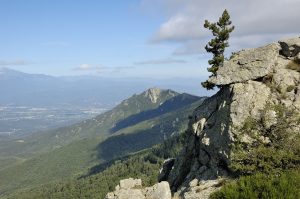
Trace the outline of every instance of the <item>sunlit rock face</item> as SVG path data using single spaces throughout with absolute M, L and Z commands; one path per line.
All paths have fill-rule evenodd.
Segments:
M 121 180 L 119 184 L 120 185 L 117 185 L 114 192 L 111 192 L 106 195 L 105 199 L 171 199 L 171 193 L 170 188 L 168 182 L 164 181 L 154 185 L 155 186 L 143 188 L 141 179 L 136 179 L 128 178 L 130 179 Z
M 128 179 L 120 182 L 115 191 L 107 194 L 106 199 L 159 199 L 170 199 L 172 190 L 173 198 L 192 199 L 208 199 L 210 194 L 221 188 L 225 178 L 232 175 L 230 167 L 234 153 L 233 149 L 238 143 L 251 148 L 256 141 L 267 144 L 271 141 L 268 136 L 258 133 L 254 136 L 246 132 L 241 133 L 241 128 L 249 117 L 261 122 L 266 131 L 272 128 L 280 119 L 276 111 L 271 107 L 281 106 L 291 110 L 300 116 L 300 38 L 293 38 L 253 49 L 243 50 L 234 54 L 217 72 L 216 76 L 211 77 L 208 81 L 220 87 L 219 92 L 204 101 L 193 113 L 190 117 L 185 146 L 180 155 L 175 159 L 166 160 L 160 173 L 160 179 L 165 180 L 151 187 L 141 188 L 141 180 Z M 154 89 L 144 94 L 154 102 L 160 92 Z M 293 132 L 300 132 L 299 123 L 293 123 L 293 118 L 287 118 L 291 119 L 291 128 Z M 292 117 L 292 115 L 286 115 L 286 117 Z
M 218 93 L 211 97 L 205 100 L 203 104 L 196 109 L 191 117 L 185 147 L 180 156 L 176 159 L 171 171 L 164 173 L 170 173 L 167 178 L 170 184 L 172 191 L 186 199 L 191 198 L 208 198 L 209 194 L 206 192 L 201 195 L 201 187 L 208 185 L 210 192 L 217 190 L 216 184 L 220 183 L 224 177 L 231 175 L 230 167 L 231 159 L 233 153 L 232 148 L 237 141 L 249 146 L 258 139 L 263 142 L 269 142 L 269 138 L 258 134 L 254 140 L 253 135 L 241 134 L 240 129 L 247 118 L 254 118 L 258 120 L 263 120 L 265 128 L 270 128 L 278 122 L 275 110 L 266 110 L 267 105 L 269 107 L 280 105 L 294 110 L 299 113 L 300 109 L 300 38 L 293 38 L 257 48 L 245 50 L 235 53 L 230 60 L 224 62 L 224 66 L 219 68 L 216 76 L 209 78 L 209 82 L 221 87 Z M 296 133 L 300 131 L 299 125 L 292 125 Z

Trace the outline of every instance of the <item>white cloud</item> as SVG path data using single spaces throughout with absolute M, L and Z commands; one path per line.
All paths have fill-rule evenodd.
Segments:
M 89 64 L 82 64 L 77 67 L 73 69 L 76 70 L 83 71 L 94 70 L 98 68 L 99 67 L 95 67 Z
M 74 68 L 72 68 L 76 71 L 95 71 L 99 72 L 106 69 L 107 68 L 100 65 L 93 65 L 85 63 L 83 64 L 82 64 Z
M 224 9 L 228 10 L 231 16 L 231 19 L 236 28 L 232 34 L 231 41 L 231 50 L 238 50 L 238 48 L 244 48 L 253 47 L 253 44 L 258 45 L 276 40 L 284 37 L 300 35 L 300 28 L 299 24 L 300 14 L 299 10 L 300 4 L 300 0 L 288 0 L 282 1 L 266 0 L 262 1 L 258 0 L 245 1 L 237 0 L 226 1 L 222 0 L 189 0 L 181 1 L 161 0 L 160 2 L 154 1 L 159 6 L 163 7 L 167 14 L 167 20 L 163 22 L 150 40 L 152 43 L 169 42 L 179 43 L 179 48 L 175 50 L 174 54 L 190 54 L 202 52 L 205 45 L 210 39 L 211 33 L 202 27 L 205 19 L 212 21 L 217 21 Z M 143 0 L 143 4 L 153 2 L 150 0 Z
M 187 61 L 183 60 L 168 58 L 167 59 L 163 59 L 149 60 L 139 62 L 133 63 L 136 65 L 153 65 L 168 64 L 180 64 L 187 63 Z
M 178 14 L 166 22 L 162 24 L 159 30 L 153 37 L 150 42 L 156 43 L 164 41 L 180 41 L 188 39 L 196 39 L 203 34 L 200 29 L 201 28 L 195 28 L 195 25 L 200 22 L 196 19 L 192 17 L 186 15 Z
M 82 64 L 77 67 L 73 68 L 73 70 L 80 72 L 86 72 L 101 73 L 118 73 L 122 71 L 134 68 L 133 66 L 124 66 L 110 67 L 99 65 L 95 65 L 84 63 L 86 64 Z

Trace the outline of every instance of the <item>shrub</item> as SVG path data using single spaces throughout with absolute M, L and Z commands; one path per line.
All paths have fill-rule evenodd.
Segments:
M 228 166 L 235 175 L 247 175 L 254 174 L 258 172 L 269 173 L 279 173 L 287 169 L 299 168 L 300 164 L 300 133 L 292 131 L 290 127 L 299 125 L 299 114 L 297 111 L 293 111 L 281 105 L 272 105 L 268 104 L 262 112 L 262 119 L 259 120 L 251 118 L 247 118 L 240 130 L 240 135 L 235 139 L 237 140 L 233 146 L 232 144 L 231 164 Z M 276 123 L 267 129 L 264 125 L 264 121 L 268 120 L 266 112 L 271 110 L 276 112 Z M 244 143 L 240 137 L 246 135 L 253 139 L 252 143 Z
M 300 174 L 298 169 L 293 171 L 287 171 L 279 175 L 268 175 L 260 173 L 256 174 L 252 176 L 245 176 L 222 187 L 221 190 L 214 193 L 210 196 L 210 199 L 271 199 L 296 199 L 300 198 Z
M 296 87 L 295 85 L 289 85 L 286 89 L 287 92 L 289 92 L 293 91 Z

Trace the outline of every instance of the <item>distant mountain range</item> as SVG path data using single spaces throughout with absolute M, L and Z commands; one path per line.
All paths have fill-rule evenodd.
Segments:
M 96 171 L 99 166 L 114 159 L 123 157 L 147 148 L 159 143 L 172 136 L 178 134 L 186 129 L 188 117 L 196 107 L 202 103 L 205 97 L 199 97 L 183 93 L 181 94 L 171 90 L 162 90 L 157 88 L 153 88 L 145 91 L 140 94 L 136 94 L 123 101 L 113 109 L 102 114 L 94 118 L 83 121 L 74 125 L 45 132 L 32 134 L 20 140 L 2 141 L 0 145 L 0 195 L 6 194 L 18 189 L 29 188 L 37 185 L 59 180 L 76 178 L 85 175 L 91 171 Z
M 200 87 L 201 79 L 171 79 L 159 80 L 159 84 L 156 79 L 128 78 L 108 78 L 97 76 L 83 76 L 57 77 L 39 74 L 29 74 L 17 71 L 7 68 L 0 68 L 0 105 L 30 106 L 33 107 L 94 107 L 109 108 L 113 107 L 122 100 L 129 97 L 133 93 L 141 92 L 147 88 L 156 86 L 163 88 L 168 88 L 182 92 L 187 92 L 202 96 L 212 95 Z

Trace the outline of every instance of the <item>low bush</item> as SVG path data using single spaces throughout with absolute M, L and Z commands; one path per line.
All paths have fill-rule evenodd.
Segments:
M 269 175 L 260 173 L 250 176 L 244 176 L 239 179 L 229 183 L 222 187 L 220 191 L 213 193 L 210 197 L 210 199 L 296 199 L 300 198 L 300 170 L 295 170 L 291 171 L 286 171 L 277 176 L 273 174 Z

